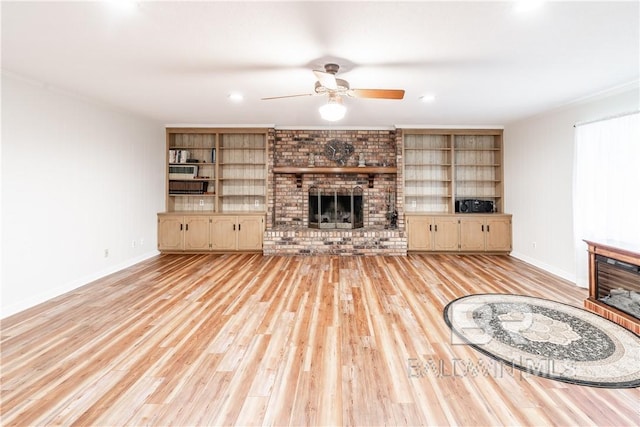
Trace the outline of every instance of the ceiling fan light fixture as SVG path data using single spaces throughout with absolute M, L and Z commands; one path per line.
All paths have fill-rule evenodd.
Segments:
M 319 109 L 320 114 L 323 119 L 329 121 L 337 121 L 341 119 L 345 116 L 346 112 L 346 107 L 344 106 L 340 97 L 330 96 L 326 104 L 322 105 Z
M 232 102 L 239 102 L 243 101 L 244 97 L 241 93 L 237 92 L 233 92 L 229 94 L 228 97 Z

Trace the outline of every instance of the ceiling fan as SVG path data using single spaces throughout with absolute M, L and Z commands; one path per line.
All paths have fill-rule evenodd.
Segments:
M 313 71 L 318 80 L 316 81 L 313 93 L 290 95 L 262 98 L 262 100 L 267 100 L 296 97 L 307 96 L 327 95 L 331 98 L 339 97 L 345 95 L 352 97 L 361 98 L 392 99 L 403 99 L 405 91 L 396 89 L 351 89 L 349 84 L 346 80 L 335 77 L 339 69 L 339 65 L 332 63 L 324 64 L 325 71 L 315 70 Z

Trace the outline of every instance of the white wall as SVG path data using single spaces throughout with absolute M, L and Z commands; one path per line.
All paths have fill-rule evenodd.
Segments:
M 574 124 L 640 109 L 640 98 L 637 84 L 622 90 L 618 90 L 533 117 L 507 124 L 504 130 L 505 198 L 506 212 L 513 213 L 513 250 L 512 255 L 576 283 L 576 262 L 574 252 L 572 199 Z
M 0 317 L 5 317 L 156 254 L 157 250 L 156 213 L 164 209 L 164 127 L 160 124 L 103 106 L 3 72 L 2 79 L 2 298 Z M 109 249 L 109 257 L 104 256 L 105 249 Z

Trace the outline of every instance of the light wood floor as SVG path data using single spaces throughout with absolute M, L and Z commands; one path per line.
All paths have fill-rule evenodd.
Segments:
M 495 292 L 533 295 L 581 306 L 587 292 L 510 257 L 422 255 L 403 257 L 270 257 L 252 254 L 225 255 L 159 256 L 2 321 L 1 411 L 3 425 L 78 425 L 89 426 L 144 425 L 347 425 L 370 426 L 393 425 L 640 425 L 640 389 L 609 390 L 569 385 L 505 369 L 466 346 L 450 345 L 450 332 L 443 320 L 442 309 L 451 300 L 467 294 Z

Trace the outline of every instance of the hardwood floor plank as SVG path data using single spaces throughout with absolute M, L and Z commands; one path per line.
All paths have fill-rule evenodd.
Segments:
M 411 254 L 407 257 L 263 256 L 259 254 L 214 254 L 210 255 L 164 255 L 153 258 L 1 321 L 0 417 L 3 425 L 362 425 L 640 425 L 640 389 L 606 390 L 561 383 L 514 371 L 464 345 L 454 345 L 450 331 L 443 321 L 443 309 L 451 300 L 473 293 L 523 294 L 547 298 L 581 307 L 587 291 L 509 256 L 483 256 Z

